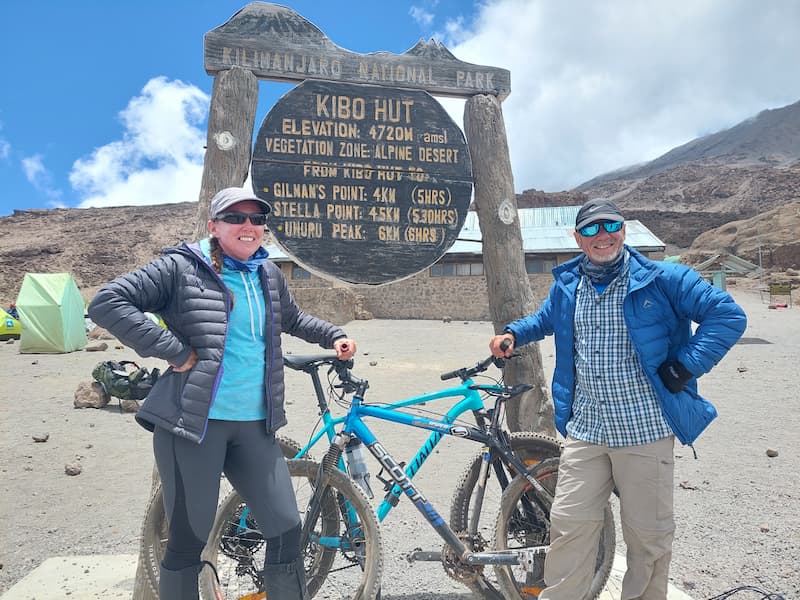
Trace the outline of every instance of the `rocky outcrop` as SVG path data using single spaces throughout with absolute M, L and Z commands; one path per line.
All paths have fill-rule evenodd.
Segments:
M 673 252 L 687 249 L 700 234 L 732 222 L 767 215 L 773 219 L 777 214 L 772 210 L 800 200 L 800 102 L 779 109 L 768 110 L 729 129 L 691 141 L 647 163 L 601 175 L 574 189 L 590 197 L 602 196 L 612 198 L 633 218 L 639 219 L 671 247 Z M 762 227 L 766 245 L 776 248 L 785 246 L 783 241 L 769 239 L 771 227 Z M 782 265 L 788 252 L 779 251 L 775 255 Z

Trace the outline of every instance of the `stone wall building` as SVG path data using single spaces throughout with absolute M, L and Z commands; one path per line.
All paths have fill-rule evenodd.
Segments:
M 381 285 L 356 285 L 332 281 L 318 276 L 305 269 L 277 246 L 267 246 L 271 259 L 281 267 L 299 304 L 310 313 L 341 323 L 360 318 L 409 319 L 451 319 L 469 321 L 489 320 L 488 293 L 483 269 L 481 236 L 476 212 L 470 212 L 456 242 L 435 265 L 403 280 Z M 572 235 L 578 206 L 522 209 L 518 210 L 527 272 L 537 301 L 545 297 L 553 281 L 551 268 L 578 255 L 579 249 Z M 639 221 L 626 221 L 626 242 L 650 258 L 660 261 L 664 256 L 665 244 Z

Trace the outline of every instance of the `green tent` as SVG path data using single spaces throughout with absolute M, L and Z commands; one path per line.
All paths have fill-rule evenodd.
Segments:
M 11 316 L 4 310 L 0 309 L 0 341 L 5 341 L 11 339 L 19 339 L 21 332 L 21 326 L 18 320 Z
M 63 353 L 83 349 L 87 343 L 84 316 L 84 303 L 77 286 L 71 274 L 67 273 L 26 273 L 16 303 L 22 329 L 19 353 Z

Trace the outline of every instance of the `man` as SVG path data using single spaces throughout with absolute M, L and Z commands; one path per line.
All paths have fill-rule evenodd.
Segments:
M 627 570 L 623 582 L 621 599 L 665 600 L 673 534 L 673 437 L 690 446 L 716 415 L 715 407 L 697 394 L 696 378 L 710 370 L 737 341 L 746 327 L 746 315 L 727 293 L 708 284 L 694 270 L 682 265 L 653 262 L 625 244 L 625 220 L 619 208 L 608 199 L 593 199 L 584 204 L 577 214 L 574 236 L 583 254 L 553 269 L 555 282 L 538 312 L 513 322 L 489 342 L 493 356 L 509 356 L 514 348 L 555 334 L 556 364 L 552 387 L 556 427 L 566 439 L 560 463 L 556 494 L 551 513 L 551 546 L 545 562 L 545 589 L 539 597 L 543 600 L 578 600 L 589 591 L 603 519 L 603 511 L 614 486 L 619 491 L 623 534 L 627 547 Z M 500 346 L 506 339 L 512 344 L 503 351 Z M 700 324 L 693 334 L 691 322 Z

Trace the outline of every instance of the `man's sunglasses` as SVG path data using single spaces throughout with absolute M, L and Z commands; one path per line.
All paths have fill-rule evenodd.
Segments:
M 218 214 L 214 219 L 216 221 L 222 221 L 229 224 L 236 225 L 241 225 L 249 218 L 251 224 L 255 226 L 265 226 L 267 219 L 267 215 L 263 213 L 249 213 L 232 211 Z
M 608 221 L 600 223 L 593 223 L 578 229 L 579 234 L 584 237 L 593 237 L 599 233 L 601 225 L 607 233 L 612 233 L 619 232 L 623 226 L 623 222 L 619 221 Z

